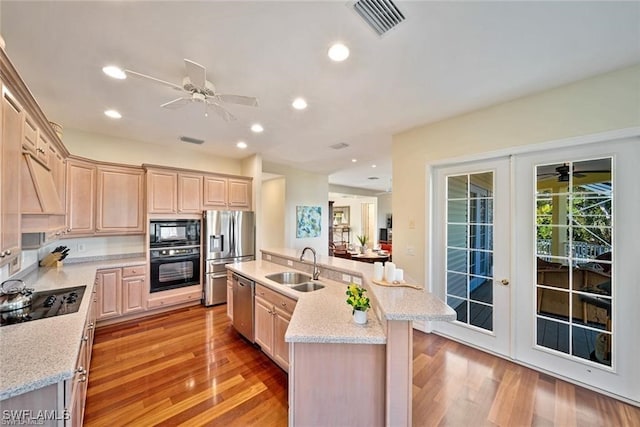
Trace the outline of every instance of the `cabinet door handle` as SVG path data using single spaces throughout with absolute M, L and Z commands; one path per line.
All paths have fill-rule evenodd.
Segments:
M 286 302 L 282 302 L 281 304 L 284 308 L 285 306 L 286 308 L 287 304 Z
M 86 382 L 87 377 L 88 376 L 84 375 L 78 380 L 81 382 Z
M 89 337 L 86 335 L 81 339 L 86 342 L 87 340 L 88 342 Z

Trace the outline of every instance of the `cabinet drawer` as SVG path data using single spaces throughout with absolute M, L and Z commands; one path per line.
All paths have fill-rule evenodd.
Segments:
M 191 291 L 182 293 L 164 296 L 160 296 L 149 300 L 147 306 L 148 309 L 156 308 L 166 306 L 200 300 L 202 297 L 202 290 Z
M 290 314 L 292 314 L 296 305 L 296 301 L 290 298 L 257 283 L 255 293 L 256 297 L 261 298 L 267 301 L 272 304 L 276 307 Z
M 122 271 L 122 277 L 127 277 L 142 276 L 146 275 L 146 266 L 144 265 L 137 265 L 139 266 L 123 267 Z

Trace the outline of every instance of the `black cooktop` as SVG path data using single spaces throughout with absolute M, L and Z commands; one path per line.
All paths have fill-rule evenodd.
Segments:
M 87 286 L 80 286 L 46 291 L 34 292 L 31 306 L 23 309 L 0 313 L 0 326 L 3 326 L 67 314 L 78 312 L 86 287 Z

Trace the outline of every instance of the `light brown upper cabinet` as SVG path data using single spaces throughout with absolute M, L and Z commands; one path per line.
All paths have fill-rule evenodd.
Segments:
M 1 193 L 0 202 L 0 265 L 10 263 L 14 266 L 19 267 L 21 245 L 20 177 L 21 141 L 24 112 L 22 108 L 8 91 L 2 90 L 2 110 L 0 157 L 0 189 Z
M 145 231 L 144 212 L 144 172 L 142 168 L 89 162 L 89 161 L 71 158 L 67 162 L 67 212 L 69 235 L 112 235 L 141 234 Z
M 177 194 L 178 190 L 177 183 L 178 172 L 170 170 L 155 170 L 147 169 L 147 201 L 149 213 L 177 213 Z
M 141 234 L 144 230 L 144 173 L 141 168 L 108 166 L 97 165 L 97 183 L 96 234 Z
M 92 235 L 95 231 L 95 197 L 96 169 L 95 164 L 88 162 L 72 159 L 67 160 L 67 187 L 66 191 L 67 195 L 67 227 L 69 230 L 69 235 Z
M 147 199 L 148 212 L 152 214 L 198 214 L 207 209 L 230 209 L 251 210 L 251 178 L 222 176 L 193 171 L 159 167 L 146 165 Z
M 252 182 L 250 178 L 229 178 L 214 176 L 204 176 L 204 195 L 203 206 L 207 208 L 224 208 L 244 210 L 251 210 L 251 186 Z
M 203 204 L 205 207 L 222 208 L 227 207 L 227 179 L 222 177 L 208 176 L 204 176 L 204 197 Z
M 251 199 L 251 189 L 252 181 L 249 179 L 242 179 L 244 180 L 229 178 L 228 181 L 228 205 L 230 208 L 244 210 L 250 210 L 252 202 Z
M 202 206 L 203 192 L 203 175 L 184 173 L 178 173 L 178 213 L 201 213 L 203 210 Z

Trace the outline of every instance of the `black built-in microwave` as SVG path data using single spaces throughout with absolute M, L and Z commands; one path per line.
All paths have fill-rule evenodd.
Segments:
M 155 248 L 160 247 L 183 246 L 191 246 L 200 245 L 200 220 L 176 219 L 178 220 L 154 220 L 150 221 L 149 233 L 150 235 L 150 247 Z

